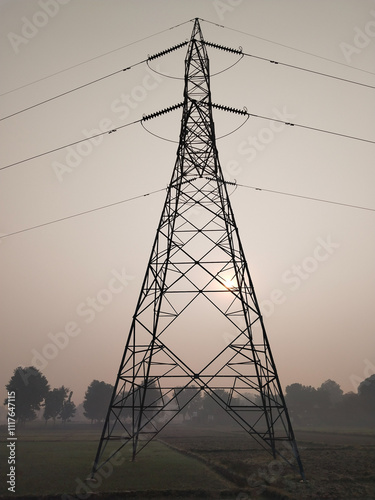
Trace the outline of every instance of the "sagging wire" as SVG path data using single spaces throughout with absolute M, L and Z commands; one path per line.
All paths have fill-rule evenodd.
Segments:
M 162 77 L 179 80 L 184 80 L 184 77 L 172 76 L 158 71 L 150 66 L 149 61 L 153 60 L 159 57 L 161 57 L 184 46 L 189 43 L 189 41 L 185 41 L 170 48 L 148 57 L 146 63 L 149 69 Z M 218 75 L 223 73 L 230 69 L 239 63 L 243 59 L 244 55 L 242 51 L 242 46 L 238 49 L 234 49 L 229 47 L 225 47 L 218 44 L 205 41 L 202 42 L 208 46 L 236 54 L 240 55 L 239 59 L 232 64 L 220 71 L 210 75 L 211 78 Z
M 212 103 L 212 107 L 216 109 L 233 113 L 246 116 L 246 118 L 243 122 L 243 123 L 228 133 L 223 135 L 216 138 L 216 140 L 219 140 L 233 134 L 245 125 L 249 118 L 249 115 L 246 107 L 243 108 L 243 110 L 231 107 Z
M 149 133 L 151 135 L 159 139 L 164 140 L 164 141 L 173 143 L 177 144 L 180 142 L 175 140 L 174 140 L 163 137 L 156 134 L 152 132 L 148 129 L 145 126 L 142 119 L 141 124 L 141 125 L 145 131 Z
M 211 75 L 210 76 L 211 78 L 221 74 L 232 68 L 236 65 L 243 59 L 244 55 L 245 54 L 241 54 L 241 55 L 237 61 L 236 61 L 231 65 L 227 67 L 222 70 Z
M 165 141 L 174 143 L 178 143 L 179 141 L 172 140 L 158 135 L 150 131 L 149 129 L 145 127 L 144 122 L 145 121 L 155 118 L 173 111 L 183 106 L 183 102 L 176 104 L 169 107 L 156 112 L 152 113 L 148 115 L 143 115 L 143 117 L 141 121 L 141 124 L 144 130 L 150 134 L 160 139 Z
M 245 125 L 249 118 L 249 116 L 246 116 L 246 117 L 242 124 L 241 124 L 236 128 L 226 134 L 223 135 L 216 138 L 216 140 L 220 140 L 231 135 L 237 131 Z
M 179 49 L 184 46 L 186 46 L 189 42 L 188 40 L 184 40 L 186 41 L 180 43 L 165 50 L 150 56 L 150 54 L 148 57 L 146 63 L 149 69 L 159 75 L 163 77 L 169 78 L 171 79 L 182 80 L 185 78 L 183 77 L 179 77 L 173 76 L 166 74 L 160 72 L 150 66 L 149 61 L 151 61 L 155 59 L 163 56 Z

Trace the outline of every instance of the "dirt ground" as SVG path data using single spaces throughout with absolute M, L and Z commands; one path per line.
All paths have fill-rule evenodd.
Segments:
M 191 454 L 208 464 L 243 490 L 237 500 L 249 500 L 253 498 L 279 498 L 300 500 L 304 499 L 313 500 L 346 500 L 357 499 L 366 500 L 375 499 L 375 433 L 303 431 L 296 431 L 296 437 L 307 481 L 302 482 L 298 469 L 294 470 L 283 461 L 275 460 L 242 431 L 230 429 L 191 429 L 171 426 L 161 437 L 162 441 L 186 453 Z

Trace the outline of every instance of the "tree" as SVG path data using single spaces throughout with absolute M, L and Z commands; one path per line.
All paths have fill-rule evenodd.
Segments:
M 135 405 L 140 408 L 143 402 L 143 408 L 144 416 L 150 418 L 157 413 L 159 408 L 163 403 L 163 395 L 160 387 L 155 379 L 150 378 L 147 383 L 147 387 L 144 382 L 138 389 L 134 391 L 134 397 Z
M 300 412 L 312 409 L 314 406 L 316 389 L 311 386 L 305 386 L 299 383 L 294 383 L 286 387 L 285 399 L 286 399 L 289 406 Z
M 42 403 L 49 391 L 49 387 L 47 379 L 39 370 L 32 366 L 26 368 L 18 367 L 14 370 L 14 373 L 6 387 L 7 391 L 15 393 L 16 409 L 16 418 L 20 423 L 22 423 L 36 419 L 36 411 L 39 411 Z M 7 399 L 4 403 L 7 404 Z
M 63 386 L 57 389 L 56 388 L 49 392 L 45 398 L 44 409 L 43 417 L 47 423 L 51 417 L 54 423 L 57 417 L 58 418 L 63 408 L 64 402 L 68 397 L 69 389 Z
M 61 410 L 58 416 L 58 418 L 62 420 L 62 424 L 65 424 L 66 422 L 70 422 L 70 419 L 74 417 L 76 411 L 76 407 L 74 403 L 71 399 L 73 392 L 71 391 L 68 398 L 64 400 Z
M 375 373 L 361 382 L 358 387 L 358 391 L 359 401 L 363 409 L 369 414 L 375 414 Z
M 106 416 L 113 390 L 113 386 L 104 382 L 104 381 L 93 380 L 86 391 L 84 400 L 83 404 L 84 410 L 84 416 L 89 419 L 90 419 L 92 423 L 95 421 L 99 422 L 103 420 Z
M 230 422 L 228 415 L 223 408 L 222 405 L 226 406 L 225 405 L 229 400 L 229 393 L 223 389 L 214 389 L 209 394 L 205 393 L 203 398 L 202 405 L 202 412 L 205 417 L 209 420 L 224 422 Z
M 200 391 L 197 386 L 189 386 L 184 388 L 182 387 L 176 387 L 174 390 L 177 403 L 181 411 L 182 415 L 184 422 L 187 414 L 191 418 L 199 409 L 201 404 Z
M 317 390 L 311 386 L 305 386 L 299 383 L 294 383 L 286 387 L 285 399 L 291 415 L 297 423 L 312 423 L 314 411 L 314 407 L 319 406 L 317 395 Z
M 343 393 L 343 392 L 339 384 L 332 380 L 329 379 L 324 382 L 321 385 L 317 390 L 321 392 L 326 393 L 329 401 L 330 406 L 334 406 L 342 399 Z
M 357 426 L 362 423 L 363 419 L 363 412 L 361 406 L 359 402 L 359 396 L 353 392 L 350 392 L 343 395 L 341 399 L 336 406 L 337 414 L 337 418 L 336 422 L 342 425 L 353 425 Z

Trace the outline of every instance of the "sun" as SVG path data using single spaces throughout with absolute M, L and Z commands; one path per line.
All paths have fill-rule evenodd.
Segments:
M 231 279 L 228 279 L 223 281 L 223 284 L 227 289 L 232 290 L 237 287 L 236 286 L 235 281 Z

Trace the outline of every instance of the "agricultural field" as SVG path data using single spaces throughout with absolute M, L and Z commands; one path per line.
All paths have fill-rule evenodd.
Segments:
M 242 431 L 232 427 L 190 427 L 186 425 L 169 425 L 156 441 L 147 446 L 139 455 L 135 462 L 131 462 L 128 451 L 121 452 L 121 456 L 111 465 L 102 470 L 96 483 L 86 482 L 95 453 L 101 428 L 85 424 L 47 425 L 34 423 L 17 430 L 16 459 L 16 494 L 7 491 L 6 476 L 8 467 L 5 428 L 1 434 L 0 452 L 1 474 L 0 495 L 4 498 L 37 498 L 86 499 L 90 497 L 107 499 L 128 498 L 178 499 L 187 498 L 215 498 L 241 500 L 263 499 L 330 500 L 375 499 L 375 433 L 370 431 L 345 431 L 333 433 L 329 431 L 297 430 L 296 434 L 308 482 L 302 482 L 299 474 L 283 462 L 278 461 L 257 447 L 255 442 Z
M 293 470 L 283 462 L 275 460 L 266 453 L 256 447 L 251 440 L 247 439 L 243 432 L 235 430 L 217 431 L 202 430 L 194 437 L 186 433 L 185 437 L 180 432 L 173 435 L 172 427 L 162 441 L 201 459 L 223 475 L 230 478 L 238 486 L 243 488 L 243 494 L 237 499 L 246 500 L 257 498 L 294 499 L 299 500 L 348 499 L 375 499 L 375 432 L 346 430 L 341 432 L 304 430 L 295 431 L 306 475 L 307 482 L 302 483 L 298 472 Z

